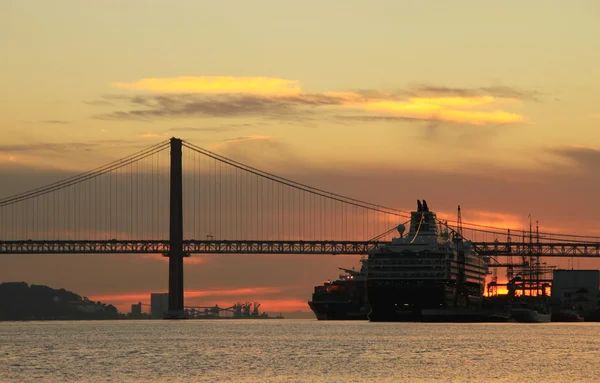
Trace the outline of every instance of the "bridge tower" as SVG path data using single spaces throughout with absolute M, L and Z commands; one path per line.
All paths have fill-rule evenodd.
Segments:
M 182 153 L 182 140 L 174 137 L 170 139 L 170 222 L 169 253 L 164 255 L 169 256 L 169 309 L 167 318 L 172 319 L 184 319 L 184 296 L 183 273 L 183 259 L 186 255 L 183 251 L 183 208 Z

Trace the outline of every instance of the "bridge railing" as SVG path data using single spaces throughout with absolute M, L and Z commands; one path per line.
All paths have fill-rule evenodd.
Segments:
M 366 254 L 390 243 L 385 241 L 313 241 L 291 240 L 286 241 L 268 240 L 184 240 L 183 249 L 186 255 L 195 254 L 356 254 Z M 100 253 L 145 254 L 165 254 L 169 252 L 169 240 L 107 240 L 89 241 L 85 240 L 63 241 L 52 241 L 22 240 L 20 241 L 0 241 L 0 254 L 85 254 Z M 536 244 L 513 242 L 509 243 L 491 242 L 473 242 L 473 246 L 479 255 L 494 257 L 518 256 L 567 257 L 600 257 L 600 242 L 590 243 L 542 243 Z

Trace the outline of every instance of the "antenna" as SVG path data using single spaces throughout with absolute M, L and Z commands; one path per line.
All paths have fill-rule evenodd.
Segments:
M 507 244 L 509 253 L 508 260 L 508 264 L 511 265 L 507 267 L 507 281 L 510 282 L 513 277 L 513 260 L 512 256 L 511 239 L 511 235 L 510 228 L 508 228 L 507 239 Z
M 539 222 L 540 221 L 536 220 L 536 242 L 538 246 L 537 245 L 536 254 L 536 297 L 540 292 L 540 278 L 541 274 L 540 257 L 541 250 L 539 246 Z M 542 290 L 542 295 L 544 295 L 543 292 Z
M 466 279 L 465 272 L 465 260 L 466 256 L 464 246 L 464 240 L 462 227 L 462 223 L 461 210 L 460 205 L 458 205 L 457 220 L 457 224 L 458 236 L 455 236 L 457 253 L 457 264 L 458 268 L 457 279 L 457 287 L 456 292 L 454 298 L 454 306 L 456 307 L 458 303 L 459 294 L 465 289 L 465 283 Z
M 532 242 L 532 227 L 531 214 L 528 215 L 529 221 L 529 235 L 530 245 Z
M 529 255 L 529 270 L 528 274 L 529 280 L 529 285 L 531 289 L 533 282 L 533 280 L 534 276 L 533 276 L 535 268 L 532 243 L 533 245 L 532 231 L 532 227 L 531 214 L 530 212 L 528 216 L 529 218 L 529 247 L 528 251 Z M 528 294 L 532 295 L 532 290 L 530 289 Z
M 461 213 L 461 208 L 459 204 L 458 206 L 458 214 L 457 216 L 458 232 L 461 237 L 463 237 L 463 229 Z

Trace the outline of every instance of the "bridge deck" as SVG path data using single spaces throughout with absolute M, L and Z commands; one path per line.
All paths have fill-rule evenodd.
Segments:
M 354 241 L 271 241 L 249 240 L 184 240 L 183 249 L 186 254 L 341 254 L 366 254 L 390 242 Z M 137 254 L 165 254 L 169 252 L 169 242 L 165 240 L 101 240 L 91 241 L 87 240 L 59 241 L 25 240 L 21 241 L 0 241 L 0 254 Z M 523 256 L 538 255 L 546 257 L 600 257 L 600 243 L 569 243 L 555 242 L 534 244 L 524 243 L 473 242 L 474 247 L 481 256 Z

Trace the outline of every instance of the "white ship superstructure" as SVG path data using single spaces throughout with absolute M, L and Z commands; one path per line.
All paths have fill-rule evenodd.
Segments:
M 398 227 L 400 237 L 393 239 L 391 243 L 370 254 L 367 260 L 367 287 L 369 302 L 371 306 L 371 317 L 377 320 L 402 320 L 402 318 L 421 318 L 424 310 L 470 309 L 478 306 L 482 299 L 486 276 L 488 272 L 487 263 L 473 251 L 471 243 L 439 221 L 434 212 L 430 211 L 425 201 L 418 201 L 418 210 L 411 213 L 410 227 L 406 236 L 404 224 Z

